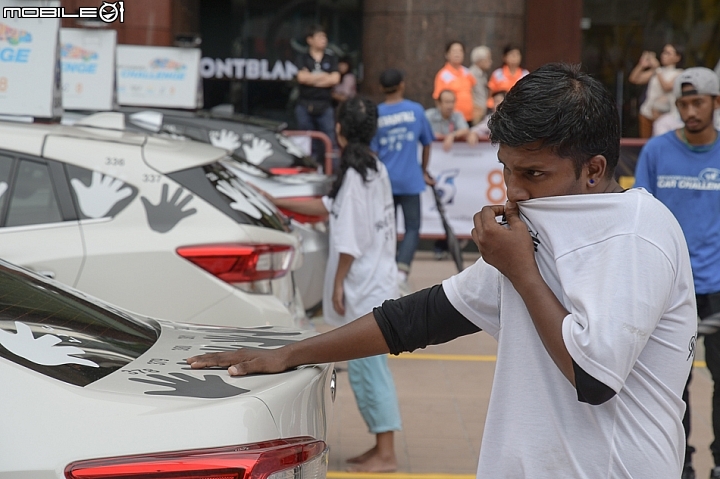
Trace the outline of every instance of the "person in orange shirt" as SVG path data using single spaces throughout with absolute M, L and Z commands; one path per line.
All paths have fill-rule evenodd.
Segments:
M 529 73 L 526 69 L 521 68 L 522 54 L 519 47 L 511 44 L 505 47 L 503 51 L 503 66 L 495 70 L 490 77 L 488 84 L 488 88 L 491 96 L 488 100 L 488 109 L 494 108 L 494 102 L 492 96 L 499 92 L 508 92 L 518 81 Z
M 447 44 L 445 57 L 447 62 L 443 68 L 436 74 L 434 84 L 433 99 L 438 100 L 440 93 L 445 90 L 450 90 L 455 94 L 456 102 L 456 109 L 462 114 L 466 121 L 471 122 L 473 118 L 473 105 L 472 90 L 477 81 L 474 76 L 467 68 L 462 65 L 465 57 L 465 49 L 463 44 L 458 41 L 452 41 Z

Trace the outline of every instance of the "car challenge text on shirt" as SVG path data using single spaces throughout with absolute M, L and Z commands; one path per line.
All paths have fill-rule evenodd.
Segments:
M 695 190 L 720 190 L 720 170 L 713 168 L 706 168 L 696 177 L 676 175 L 658 175 L 657 180 L 657 188 L 671 188 Z

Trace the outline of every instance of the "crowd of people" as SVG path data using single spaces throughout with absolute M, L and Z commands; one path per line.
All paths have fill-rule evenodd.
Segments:
M 520 48 L 515 45 L 508 45 L 504 48 L 502 66 L 492 71 L 493 60 L 490 48 L 483 45 L 474 48 L 470 54 L 471 64 L 469 68 L 464 66 L 466 54 L 464 43 L 457 41 L 450 41 L 445 48 L 445 65 L 435 74 L 432 95 L 436 107 L 427 109 L 425 113 L 432 127 L 434 138 L 443 142 L 444 149 L 449 152 L 455 140 L 463 140 L 473 144 L 480 138 L 488 139 L 487 120 L 510 88 L 529 72 L 521 67 L 522 55 Z M 336 146 L 335 133 L 332 120 L 333 110 L 342 102 L 355 96 L 357 92 L 357 81 L 350 58 L 346 56 L 338 58 L 328 48 L 328 38 L 321 25 L 312 25 L 307 34 L 308 51 L 297 58 L 299 93 L 295 109 L 297 128 L 301 130 L 314 130 L 324 132 Z
M 378 78 L 385 98 L 379 105 L 355 96 L 355 81 L 348 60 L 341 71 L 323 49 L 328 37 L 317 29 L 308 35 L 309 52 L 300 62 L 301 97 L 296 110 L 298 122 L 312 120 L 336 139 L 342 151 L 339 176 L 329 197 L 304 206 L 281 204 L 313 214 L 330 213 L 331 256 L 326 274 L 324 308 L 331 323 L 345 326 L 325 335 L 274 352 L 240 351 L 189 358 L 192 367 L 229 366 L 230 375 L 280 371 L 300 364 L 371 357 L 350 367 L 350 382 L 370 431 L 378 436 L 375 448 L 349 460 L 356 471 L 381 472 L 397 468 L 391 436 L 401 426 L 393 382 L 383 355 L 436 344 L 483 329 L 501 342 L 480 460 L 478 477 L 527 477 L 522 471 L 533 470 L 537 477 L 675 477 L 694 479 L 688 390 L 698 333 L 705 334 L 706 362 L 715 383 L 712 420 L 715 439 L 711 446 L 716 465 L 710 479 L 720 479 L 720 319 L 720 195 L 720 144 L 714 120 L 720 105 L 719 74 L 703 66 L 682 70 L 683 49 L 677 45 L 665 44 L 659 59 L 651 52 L 644 52 L 628 81 L 648 87 L 639 112 L 641 136 L 654 136 L 642 150 L 636 170 L 636 188 L 624 190 L 612 178 L 619 154 L 620 127 L 614 100 L 601 84 L 571 65 L 550 64 L 530 73 L 521 67 L 522 51 L 510 44 L 503 51 L 503 66 L 491 72 L 492 54 L 487 46 L 473 48 L 470 68 L 464 67 L 465 45 L 455 40 L 446 45 L 444 66 L 436 73 L 432 95 L 436 106 L 429 109 L 405 98 L 404 72 L 391 67 Z M 472 143 L 489 134 L 499 146 L 498 159 L 503 164 L 508 204 L 483 208 L 474 218 L 473 238 L 483 258 L 464 272 L 432 288 L 413 293 L 406 283 L 420 235 L 420 193 L 435 182 L 428 172 L 431 142 L 438 139 L 448 151 L 457 139 Z M 396 247 L 395 212 L 401 207 L 406 226 L 404 238 Z M 339 101 L 338 118 L 332 122 L 332 101 Z

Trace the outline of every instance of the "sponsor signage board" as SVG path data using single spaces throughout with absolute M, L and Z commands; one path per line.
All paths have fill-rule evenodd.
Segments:
M 443 142 L 433 142 L 431 146 L 431 160 L 428 170 L 436 182 L 436 187 L 445 210 L 446 217 L 456 236 L 469 239 L 474 225 L 472 217 L 486 205 L 503 205 L 507 200 L 502 168 L 497 159 L 497 146 L 482 141 L 473 146 L 463 142 L 456 142 L 449 152 L 443 151 Z M 435 199 L 431 188 L 427 187 L 421 195 L 421 236 L 437 237 L 446 235 L 435 203 Z M 404 232 L 402 210 L 398 208 L 398 232 Z
M 62 69 L 62 100 L 64 109 L 75 110 L 113 110 L 115 87 L 115 50 L 117 34 L 115 30 L 96 30 L 61 28 L 60 33 L 60 53 Z
M 117 64 L 116 65 L 117 101 L 119 105 L 132 106 L 194 109 L 202 107 L 201 86 L 199 72 L 200 50 L 195 48 L 159 47 L 124 45 L 118 45 L 116 51 Z
M 49 118 L 59 117 L 62 113 L 59 48 L 59 30 L 60 22 L 58 18 L 5 18 L 0 15 L 0 114 Z M 0 0 L 0 12 L 7 7 L 59 7 L 59 1 L 42 1 Z

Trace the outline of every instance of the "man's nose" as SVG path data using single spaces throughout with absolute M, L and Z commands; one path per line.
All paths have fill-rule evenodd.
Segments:
M 530 199 L 529 192 L 510 176 L 506 176 L 505 180 L 507 192 L 507 200 L 514 202 L 522 201 Z

